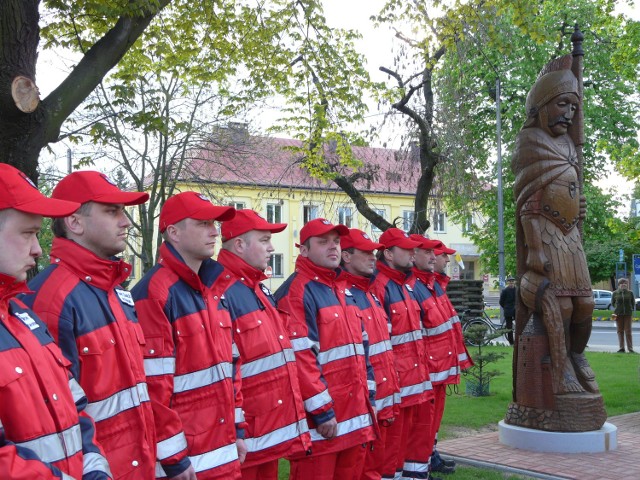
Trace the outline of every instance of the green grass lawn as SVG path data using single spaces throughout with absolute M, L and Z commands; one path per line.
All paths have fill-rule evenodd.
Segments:
M 602 321 L 608 321 L 612 320 L 611 317 L 614 311 L 610 310 L 594 310 L 592 317 L 595 322 L 595 320 Z M 500 318 L 500 308 L 486 308 L 485 311 L 491 319 L 496 319 Z M 633 311 L 633 321 L 640 321 L 640 311 Z
M 507 356 L 489 367 L 504 373 L 491 381 L 491 395 L 487 397 L 469 397 L 464 394 L 465 382 L 464 377 L 460 385 L 451 390 L 446 402 L 446 407 L 438 439 L 452 438 L 491 426 L 492 429 L 504 416 L 512 397 L 512 374 L 511 365 L 513 348 L 504 346 L 487 346 L 485 351 L 506 352 Z M 640 398 L 640 355 L 593 352 L 588 352 L 587 356 L 596 374 L 596 378 L 603 394 L 608 415 L 612 416 L 639 411 L 637 399 Z M 499 472 L 477 468 L 460 466 L 456 469 L 456 473 L 445 478 L 452 480 L 490 480 L 523 478 L 516 476 L 503 474 Z M 280 462 L 279 480 L 287 480 L 289 470 L 287 461 Z M 470 350 L 472 357 L 475 352 Z

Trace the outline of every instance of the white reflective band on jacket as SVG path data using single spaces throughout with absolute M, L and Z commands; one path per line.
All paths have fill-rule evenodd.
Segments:
M 383 340 L 383 341 L 372 344 L 369 345 L 369 356 L 370 358 L 376 355 L 378 355 L 386 352 L 392 350 L 391 340 Z
M 403 470 L 405 474 L 408 472 L 420 473 L 424 473 L 428 472 L 429 468 L 429 463 L 417 462 L 405 462 L 403 466 Z
M 80 426 L 77 424 L 59 433 L 54 433 L 37 438 L 29 441 L 21 442 L 16 442 L 16 445 L 27 448 L 35 452 L 43 462 L 52 463 L 71 457 L 82 450 L 82 439 Z
M 395 392 L 383 398 L 377 399 L 375 401 L 375 406 L 377 411 L 379 412 L 385 408 L 393 406 L 395 404 L 400 404 L 400 396 L 399 392 Z
M 248 362 L 241 365 L 241 378 L 247 378 L 265 372 L 279 368 L 283 366 L 288 362 L 295 362 L 295 355 L 293 349 L 284 349 L 280 352 L 277 352 L 268 356 L 254 360 L 255 361 Z
M 432 389 L 431 381 L 426 381 L 419 384 L 412 385 L 403 387 L 400 388 L 400 397 L 403 398 L 412 395 L 420 394 L 424 392 Z
M 177 434 L 171 437 L 161 441 L 157 443 L 157 458 L 161 461 L 165 459 L 173 456 L 181 452 L 187 448 L 187 442 L 185 434 L 182 431 Z
M 300 338 L 292 339 L 291 342 L 292 347 L 295 352 L 309 349 L 312 347 L 309 340 L 308 337 L 302 337 Z
M 202 370 L 174 377 L 174 394 L 205 387 L 232 377 L 232 364 L 229 362 L 222 362 Z
M 447 321 L 436 327 L 432 328 L 422 328 L 422 332 L 423 336 L 435 336 L 443 333 L 452 329 L 453 325 L 451 320 L 447 320 Z
M 346 420 L 337 424 L 337 431 L 336 438 L 370 426 L 372 425 L 371 415 L 367 413 Z M 318 433 L 316 429 L 310 429 L 310 432 L 312 441 L 320 441 L 327 440 Z
M 111 477 L 114 477 L 111 473 L 110 468 L 107 461 L 105 457 L 98 453 L 91 452 L 83 454 L 83 475 L 88 475 L 89 473 L 96 472 L 100 471 L 106 473 Z
M 144 359 L 144 365 L 145 375 L 148 376 L 175 375 L 175 357 L 163 357 L 161 358 L 152 358 Z
M 272 431 L 259 437 L 248 438 L 244 439 L 248 452 L 258 452 L 275 446 L 296 438 L 304 432 L 308 431 L 307 420 L 303 419 L 295 423 L 290 424 Z
M 453 366 L 447 370 L 440 372 L 430 372 L 430 378 L 431 382 L 443 381 L 447 379 L 451 376 L 456 376 L 458 373 L 458 366 Z
M 321 392 L 303 401 L 306 412 L 311 412 L 333 401 L 327 389 L 326 389 Z
M 318 360 L 321 365 L 325 365 L 331 362 L 359 355 L 364 355 L 364 348 L 362 344 L 348 344 L 332 348 L 326 351 L 323 351 L 318 354 Z
M 233 443 L 205 453 L 188 457 L 196 473 L 212 469 L 229 463 L 238 459 L 238 454 L 236 444 Z M 167 477 L 160 463 L 156 463 L 156 478 L 167 478 Z
M 417 341 L 422 339 L 422 335 L 420 330 L 413 331 L 398 335 L 391 336 L 391 341 L 392 345 L 399 345 L 412 342 Z
M 236 407 L 234 411 L 235 421 L 236 424 L 240 423 L 245 422 L 245 419 L 244 412 L 241 407 Z
M 137 385 L 121 391 L 103 400 L 89 403 L 85 411 L 93 418 L 95 422 L 99 422 L 115 416 L 121 412 L 140 406 L 142 403 L 150 401 L 146 383 L 139 383 Z
M 69 387 L 71 391 L 74 402 L 76 403 L 86 397 L 85 393 L 81 386 L 79 384 L 75 379 L 76 378 L 70 378 L 68 384 L 69 382 Z

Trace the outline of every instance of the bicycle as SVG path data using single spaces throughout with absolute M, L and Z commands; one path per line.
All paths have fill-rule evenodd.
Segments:
M 505 330 L 503 334 L 506 340 L 506 334 L 508 330 L 506 327 L 505 319 L 501 318 L 501 323 L 495 323 L 483 309 L 479 315 L 471 316 L 471 309 L 467 309 L 460 316 L 460 318 L 463 334 L 468 333 L 465 336 L 465 343 L 471 346 L 486 345 L 494 338 L 498 338 L 493 335 L 501 330 Z M 481 343 L 477 341 L 478 336 L 473 337 L 468 334 L 472 327 L 477 327 L 479 326 L 487 328 L 482 338 Z

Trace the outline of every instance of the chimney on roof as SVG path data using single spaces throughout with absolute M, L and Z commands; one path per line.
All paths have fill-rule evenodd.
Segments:
M 248 127 L 248 123 L 244 122 L 229 122 L 227 126 L 228 131 L 230 135 L 232 143 L 241 143 L 245 142 L 248 136 L 249 132 Z

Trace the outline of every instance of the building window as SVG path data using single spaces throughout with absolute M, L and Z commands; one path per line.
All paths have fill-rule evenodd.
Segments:
M 280 278 L 284 277 L 283 264 L 283 254 L 272 254 L 269 261 L 269 265 L 272 270 L 272 277 Z
M 473 217 L 474 216 L 470 215 L 465 218 L 463 225 L 463 231 L 464 233 L 468 233 L 472 231 L 473 225 Z
M 304 205 L 303 208 L 303 223 L 305 224 L 314 219 L 318 218 L 318 206 L 314 205 Z
M 234 201 L 230 201 L 232 202 L 229 202 L 229 206 L 233 207 L 237 210 L 244 209 L 246 208 L 246 206 L 245 202 Z
M 437 212 L 434 214 L 433 221 L 433 229 L 434 233 L 444 233 L 446 232 L 445 227 L 445 214 L 442 212 Z
M 282 223 L 282 205 L 278 204 L 267 204 L 267 221 L 270 223 Z
M 350 207 L 338 207 L 338 223 L 346 226 L 349 228 L 353 227 L 352 222 L 353 218 L 352 211 Z
M 386 211 L 383 209 L 373 209 L 377 214 L 386 219 Z M 372 224 L 371 227 L 371 229 L 372 233 L 377 234 L 381 233 L 381 231 L 379 228 Z
M 415 219 L 415 211 L 405 210 L 403 212 L 403 228 L 402 228 L 405 232 L 409 232 L 411 229 L 414 223 Z

